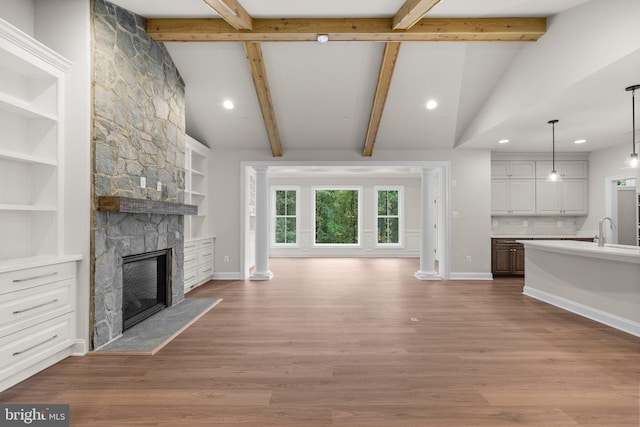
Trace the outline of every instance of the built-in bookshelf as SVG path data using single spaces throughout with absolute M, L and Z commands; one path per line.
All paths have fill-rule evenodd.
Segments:
M 0 247 L 0 262 L 14 259 L 47 256 L 56 256 L 62 254 L 63 216 L 63 136 L 64 116 L 63 112 L 64 76 L 71 63 L 58 54 L 4 21 L 0 19 L 0 134 L 0 234 L 3 238 L 3 243 Z

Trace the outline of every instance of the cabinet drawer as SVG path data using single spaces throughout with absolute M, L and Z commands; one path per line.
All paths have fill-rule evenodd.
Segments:
M 10 374 L 34 364 L 72 345 L 73 341 L 73 329 L 72 312 L 50 320 L 4 337 L 0 338 L 0 377 L 6 377 Z
M 195 271 L 188 274 L 185 272 L 184 284 L 184 288 L 185 292 L 189 291 L 190 290 L 195 286 L 197 285 L 198 279 L 197 275 L 197 271 Z
M 76 262 L 69 263 L 65 263 L 12 271 L 0 274 L 0 294 L 5 294 L 7 293 L 30 288 L 75 277 Z
M 214 255 L 213 250 L 205 250 L 198 253 L 198 264 L 199 266 L 208 265 L 213 265 L 214 259 Z
M 209 280 L 212 277 L 213 273 L 213 266 L 211 265 L 203 265 L 198 268 L 198 282 L 201 282 Z
M 184 245 L 184 251 L 185 255 L 189 252 L 194 252 L 196 251 L 198 246 L 198 242 L 196 241 L 191 241 L 189 242 L 185 242 Z
M 7 294 L 0 295 L 0 337 L 4 336 L 72 311 L 75 304 L 75 292 L 74 279 L 69 279 L 62 281 L 31 288 Z
M 214 240 L 212 239 L 206 239 L 198 241 L 198 249 L 202 249 L 206 248 L 211 249 L 213 248 Z
M 191 267 L 191 266 L 196 267 L 198 264 L 198 254 L 195 252 L 187 254 L 185 251 L 184 260 L 184 266 L 185 270 Z

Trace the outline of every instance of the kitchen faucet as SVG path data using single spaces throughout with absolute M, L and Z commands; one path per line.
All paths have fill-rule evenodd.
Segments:
M 611 229 L 615 229 L 615 226 L 612 219 L 609 217 L 603 217 L 599 222 L 599 227 L 598 246 L 600 247 L 604 247 L 605 240 L 604 227 L 603 227 L 605 220 L 609 220 Z

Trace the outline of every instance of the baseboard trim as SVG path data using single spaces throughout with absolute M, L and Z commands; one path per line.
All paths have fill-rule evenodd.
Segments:
M 640 337 L 640 323 L 635 322 L 592 307 L 581 304 L 531 287 L 525 286 L 523 290 L 523 294 L 541 301 L 558 307 L 627 333 Z
M 72 347 L 71 352 L 71 356 L 84 356 L 86 355 L 88 351 L 87 344 L 86 340 L 81 339 L 77 339 Z
M 212 280 L 241 280 L 241 276 L 242 277 L 240 272 L 215 272 L 213 275 Z
M 493 280 L 493 275 L 490 273 L 478 273 L 480 272 L 472 273 L 468 273 L 464 272 L 462 273 L 450 273 L 449 280 L 477 280 L 488 281 Z

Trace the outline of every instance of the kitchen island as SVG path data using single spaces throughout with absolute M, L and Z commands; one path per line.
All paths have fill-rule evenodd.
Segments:
M 640 337 L 640 248 L 631 246 L 607 245 L 600 247 L 595 243 L 575 241 L 539 240 L 521 240 L 525 248 L 525 281 L 524 294 Z

